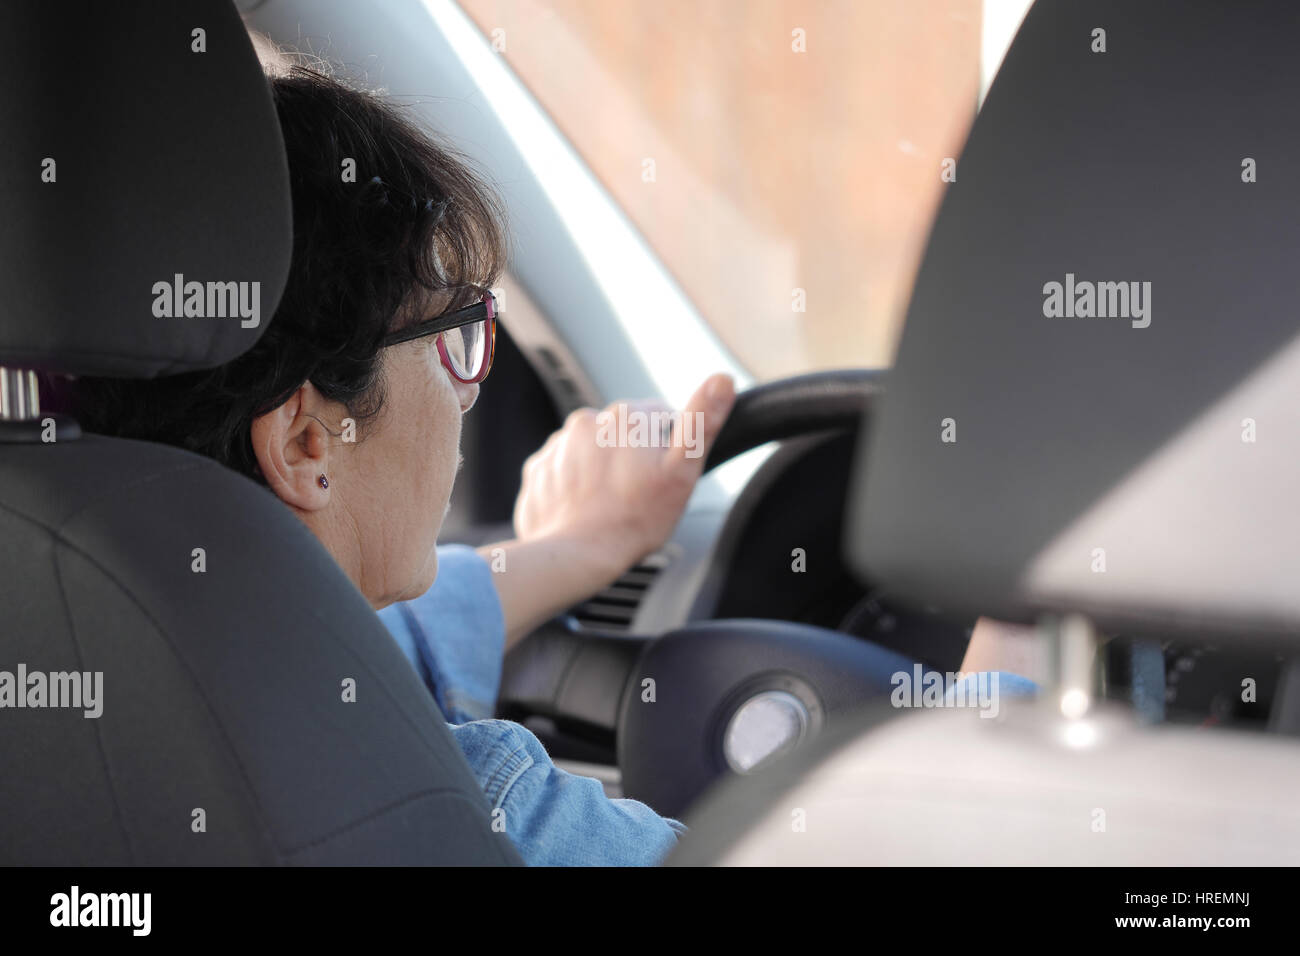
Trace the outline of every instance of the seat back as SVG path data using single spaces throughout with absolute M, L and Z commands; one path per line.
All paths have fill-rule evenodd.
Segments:
M 208 459 L 166 446 L 87 435 L 38 409 L 30 371 L 146 377 L 217 365 L 249 349 L 269 322 L 285 280 L 292 243 L 287 164 L 270 94 L 241 21 L 229 1 L 107 3 L 53 2 L 18 6 L 0 42 L 0 119 L 9 140 L 0 155 L 0 283 L 6 303 L 0 321 L 0 633 L 0 864 L 518 864 L 520 860 L 505 834 L 492 832 L 489 805 L 427 691 L 361 594 L 302 523 L 267 490 Z M 159 316 L 154 283 L 187 280 L 258 283 L 261 316 Z
M 1298 485 L 1300 477 L 1293 412 L 1300 399 L 1300 326 L 1293 306 L 1300 292 L 1300 188 L 1292 159 L 1300 150 L 1300 74 L 1294 54 L 1300 9 L 1291 4 L 1190 2 L 1176 7 L 1107 0 L 1086 4 L 1038 4 L 1029 12 L 978 115 L 931 234 L 888 387 L 863 446 L 848 541 L 851 557 L 894 593 L 955 610 L 1024 622 L 1053 611 L 1083 613 L 1104 631 L 1229 640 L 1292 639 L 1300 628 Z

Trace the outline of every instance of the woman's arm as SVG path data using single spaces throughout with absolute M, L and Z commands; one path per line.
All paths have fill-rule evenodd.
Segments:
M 649 866 L 658 864 L 672 850 L 687 827 L 675 819 L 660 816 L 650 806 L 632 799 L 607 797 L 599 780 L 570 773 L 556 767 L 536 736 L 519 724 L 502 720 L 481 720 L 449 727 L 489 800 L 494 831 L 506 834 L 529 866 Z
M 962 672 L 1002 671 L 1018 674 L 1045 687 L 1049 682 L 1050 671 L 1045 644 L 1033 627 L 1004 622 L 981 616 L 977 621 L 961 667 Z
M 534 629 L 561 612 L 587 599 L 612 583 L 639 558 L 602 552 L 595 543 L 584 540 L 582 536 L 555 535 L 531 540 L 512 539 L 477 549 L 479 556 L 494 569 L 493 579 L 506 622 L 506 645 L 507 650 Z

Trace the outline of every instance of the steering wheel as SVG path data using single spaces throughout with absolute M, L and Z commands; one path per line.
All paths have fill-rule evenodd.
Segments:
M 825 430 L 847 431 L 864 425 L 876 399 L 884 393 L 884 370 L 849 369 L 821 372 L 792 377 L 751 388 L 737 395 L 733 409 L 713 445 L 705 463 L 706 472 L 746 451 L 769 442 Z
M 679 814 L 717 778 L 730 771 L 745 772 L 764 757 L 792 748 L 813 735 L 831 718 L 890 692 L 890 674 L 912 671 L 912 659 L 843 633 L 806 624 L 770 620 L 728 619 L 698 622 L 667 632 L 648 643 L 626 677 L 617 724 L 617 749 L 624 794 L 646 802 L 661 814 Z M 872 405 L 883 392 L 882 372 L 850 370 L 805 375 L 759 386 L 738 395 L 732 412 L 706 460 L 706 470 L 766 442 L 813 433 L 868 427 Z

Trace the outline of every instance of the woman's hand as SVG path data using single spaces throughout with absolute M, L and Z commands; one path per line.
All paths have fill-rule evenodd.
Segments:
M 712 445 L 734 403 L 734 385 L 728 375 L 711 376 L 692 397 L 680 416 L 673 416 L 672 434 L 658 428 L 668 420 L 668 408 L 656 402 L 617 402 L 602 410 L 580 409 L 524 464 L 522 485 L 513 516 L 517 539 L 478 549 L 493 566 L 506 620 L 508 645 L 559 612 L 593 595 L 667 540 L 682 515 Z
M 601 555 L 617 574 L 663 544 L 671 534 L 700 475 L 706 455 L 734 403 L 734 386 L 728 375 L 713 375 L 697 391 L 680 417 L 674 416 L 671 439 L 654 426 L 668 421 L 669 408 L 658 402 L 616 402 L 599 412 L 590 408 L 578 409 L 523 466 L 523 482 L 514 513 L 515 532 L 521 542 L 559 535 L 580 541 L 596 555 Z

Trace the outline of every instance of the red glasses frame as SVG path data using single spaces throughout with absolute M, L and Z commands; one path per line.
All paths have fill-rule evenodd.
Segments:
M 381 343 L 382 348 L 431 335 L 439 335 L 436 344 L 443 365 L 455 380 L 463 384 L 472 384 L 483 382 L 493 365 L 496 328 L 496 301 L 494 295 L 489 291 L 484 293 L 480 301 L 464 308 L 441 314 L 419 322 L 386 336 Z M 485 321 L 485 334 L 483 367 L 477 375 L 471 378 L 463 378 L 456 369 L 455 364 L 448 352 L 441 333 L 481 321 Z

